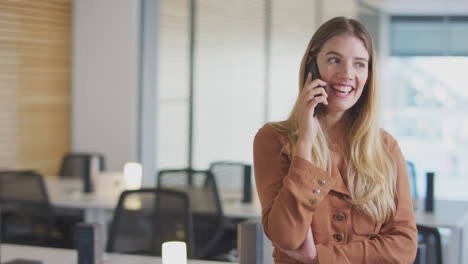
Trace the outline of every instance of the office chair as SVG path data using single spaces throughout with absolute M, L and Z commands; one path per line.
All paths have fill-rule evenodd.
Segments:
M 442 257 L 442 248 L 441 237 L 439 232 L 437 228 L 420 225 L 417 225 L 418 233 L 418 251 L 416 259 L 415 264 L 443 264 Z
M 109 234 L 107 246 L 107 252 L 161 256 L 161 247 L 163 242 L 170 241 L 183 241 L 187 243 L 188 255 L 191 258 L 193 250 L 193 230 L 190 200 L 186 193 L 172 190 L 157 188 L 144 188 L 137 190 L 128 190 L 121 193 L 114 215 Z
M 221 194 L 224 201 L 227 196 L 229 200 L 240 201 L 244 203 L 248 203 L 252 202 L 252 167 L 251 165 L 239 162 L 225 161 L 217 161 L 212 163 L 211 164 L 209 169 L 215 177 L 218 187 L 224 191 Z M 238 224 L 247 219 L 244 218 L 229 218 L 226 222 L 226 227 L 222 238 L 226 245 L 226 249 L 230 248 L 233 249 L 237 247 L 237 242 Z M 224 258 L 219 260 L 225 260 Z
M 94 191 L 94 183 L 93 178 L 97 172 L 105 171 L 105 159 L 103 155 L 98 153 L 69 153 L 63 156 L 59 171 L 58 173 L 59 177 L 68 178 L 77 178 L 81 179 L 83 187 L 83 192 L 90 192 Z M 56 210 L 57 215 L 56 217 L 59 227 L 67 236 L 66 240 L 68 245 L 74 246 L 74 233 L 76 224 L 84 221 L 84 214 L 83 210 L 67 208 L 61 208 Z
M 417 185 L 416 176 L 416 172 L 414 163 L 410 161 L 406 161 L 406 163 L 408 174 L 410 185 L 411 191 L 411 195 L 413 199 L 414 199 L 418 198 Z
M 238 162 L 220 161 L 212 162 L 209 169 L 214 176 L 219 187 L 224 190 L 230 189 L 236 192 L 234 199 L 247 203 L 252 201 L 252 187 L 251 180 L 252 169 L 251 165 Z
M 190 197 L 193 215 L 194 237 L 194 245 L 195 247 L 194 258 L 201 258 L 205 259 L 214 257 L 221 253 L 219 246 L 223 243 L 220 243 L 225 226 L 225 219 L 222 208 L 215 179 L 210 171 L 198 171 L 190 169 L 181 169 L 177 170 L 163 170 L 158 173 L 158 187 L 169 188 L 185 192 Z
M 63 246 L 62 234 L 56 229 L 53 209 L 49 201 L 48 196 L 42 175 L 33 171 L 0 171 L 0 191 L 1 223 L 2 243 L 8 243 L 30 245 L 59 247 Z
M 417 252 L 417 254 L 414 262 L 412 263 L 415 264 L 426 264 L 427 262 L 426 258 L 427 254 L 426 244 L 424 243 L 418 243 Z
M 92 162 L 94 157 L 97 164 L 97 171 L 101 172 L 106 169 L 105 163 L 105 159 L 103 155 L 98 153 L 68 153 L 63 157 L 58 174 L 61 177 L 85 177 L 91 170 Z

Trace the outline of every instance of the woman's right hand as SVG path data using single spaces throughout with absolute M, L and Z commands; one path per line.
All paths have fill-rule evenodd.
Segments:
M 324 87 L 328 84 L 327 83 L 319 79 L 312 80 L 312 74 L 309 73 L 303 88 L 299 96 L 295 110 L 298 123 L 298 150 L 302 146 L 310 152 L 313 145 L 313 140 L 314 140 L 318 130 L 318 120 L 314 115 L 316 106 L 321 103 L 328 105 L 327 97 L 328 97 Z
M 279 246 L 274 243 L 273 242 L 273 246 L 286 254 L 292 258 L 302 263 L 307 264 L 314 264 L 318 263 L 317 258 L 317 253 L 311 228 L 309 227 L 306 237 L 306 238 L 302 245 L 298 249 L 294 250 L 288 250 L 280 248 Z

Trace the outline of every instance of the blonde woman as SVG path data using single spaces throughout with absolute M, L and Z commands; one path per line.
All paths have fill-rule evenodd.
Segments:
M 299 81 L 300 92 L 291 115 L 286 121 L 266 124 L 258 132 L 254 141 L 254 165 L 257 188 L 262 207 L 263 229 L 275 247 L 273 255 L 276 263 L 360 263 L 413 263 L 416 254 L 417 244 L 417 232 L 404 159 L 397 142 L 389 133 L 379 128 L 377 116 L 378 104 L 378 89 L 375 83 L 376 65 L 372 38 L 366 28 L 356 20 L 338 17 L 325 22 L 312 37 L 301 63 Z

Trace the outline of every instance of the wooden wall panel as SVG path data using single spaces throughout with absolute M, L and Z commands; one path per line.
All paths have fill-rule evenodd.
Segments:
M 61 156 L 70 149 L 70 88 L 71 28 L 72 0 L 0 0 L 0 157 L 0 169 L 34 169 L 46 175 L 56 175 Z

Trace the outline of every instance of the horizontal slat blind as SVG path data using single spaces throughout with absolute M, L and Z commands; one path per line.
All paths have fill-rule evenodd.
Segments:
M 169 168 L 180 168 L 188 166 L 188 125 L 189 91 L 188 87 L 189 79 L 189 34 L 190 28 L 189 13 L 189 0 L 176 1 L 170 0 L 162 0 L 160 3 L 160 31 L 158 57 L 158 62 L 157 105 L 157 139 L 156 141 L 157 159 L 156 163 L 160 169 Z
M 71 35 L 71 0 L 66 0 L 0 0 L 0 68 L 0 128 L 0 169 L 33 169 L 47 175 L 56 174 L 62 154 L 69 150 L 70 124 L 70 57 Z
M 299 71 L 301 60 L 310 39 L 317 29 L 315 13 L 316 9 L 316 1 L 304 0 L 288 1 L 272 0 L 271 52 L 270 79 L 269 114 L 268 113 L 269 121 L 278 121 L 287 119 L 291 111 L 297 96 L 299 89 Z
M 204 0 L 197 3 L 195 53 L 194 108 L 194 168 L 206 169 L 211 162 L 219 160 L 230 160 L 252 162 L 252 145 L 254 136 L 263 121 L 264 110 L 265 62 L 265 0 L 233 1 Z

